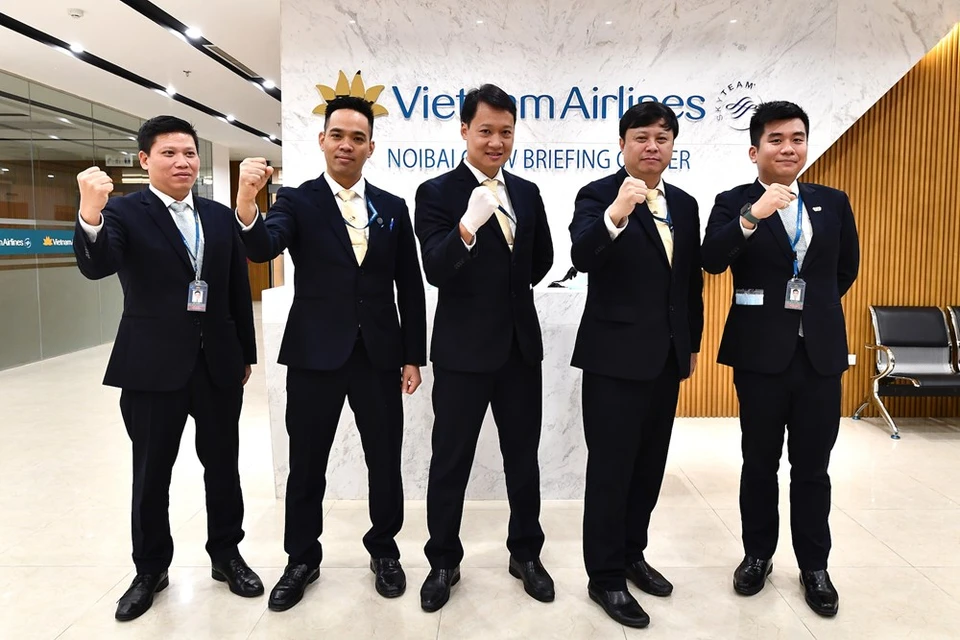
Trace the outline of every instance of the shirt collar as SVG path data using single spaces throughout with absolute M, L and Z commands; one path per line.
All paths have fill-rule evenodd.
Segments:
M 796 195 L 799 195 L 799 190 L 798 183 L 795 179 L 788 188 L 792 192 Z M 763 186 L 765 190 L 769 189 L 770 185 L 763 182 L 758 179 L 758 182 Z
M 491 179 L 485 174 L 474 166 L 466 159 L 464 159 L 464 163 L 475 177 L 480 185 L 485 181 Z M 505 181 L 502 166 L 493 178 L 505 186 Z
M 173 203 L 178 201 L 176 199 L 162 192 L 151 184 L 149 186 L 150 191 L 154 193 L 162 202 L 167 209 Z M 189 191 L 183 200 L 179 201 L 188 205 L 191 210 L 196 210 L 192 193 L 192 191 Z
M 365 200 L 365 189 L 366 187 L 365 178 L 361 177 L 352 187 L 347 187 L 355 193 L 355 197 Z M 324 171 L 323 176 L 335 197 L 345 188 L 337 182 L 328 174 Z

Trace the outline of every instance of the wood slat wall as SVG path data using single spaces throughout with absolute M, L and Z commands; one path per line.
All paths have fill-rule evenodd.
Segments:
M 844 299 L 850 353 L 857 354 L 857 364 L 844 375 L 843 413 L 850 416 L 866 394 L 874 368 L 864 344 L 875 342 L 868 310 L 869 305 L 960 305 L 960 28 L 959 24 L 799 178 L 844 190 L 849 195 L 857 221 L 861 245 L 861 270 L 857 281 Z M 731 295 L 732 281 L 728 272 L 720 276 L 705 276 L 705 329 L 700 364 L 694 380 L 682 384 L 678 416 L 736 416 L 737 405 L 731 370 L 714 363 Z M 884 401 L 893 416 L 960 416 L 960 398 L 891 398 Z

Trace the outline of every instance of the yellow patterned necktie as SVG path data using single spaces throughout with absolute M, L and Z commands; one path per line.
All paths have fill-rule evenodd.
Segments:
M 498 188 L 498 181 L 495 179 L 488 179 L 483 181 L 484 185 L 493 192 L 500 206 L 495 211 L 495 215 L 510 250 L 512 253 L 514 246 L 514 235 L 510 225 L 510 220 L 503 210 L 499 199 Z
M 344 219 L 347 223 L 347 230 L 358 264 L 362 263 L 367 250 L 367 240 L 364 228 L 366 221 L 364 217 L 365 211 L 360 211 L 358 206 L 352 201 L 356 194 L 354 191 L 347 189 L 339 191 L 338 196 L 342 202 L 341 212 Z
M 660 204 L 658 199 L 659 189 L 650 189 L 647 193 L 646 198 L 648 207 L 653 215 L 655 224 L 663 245 L 669 263 L 672 267 L 673 247 L 673 236 L 669 225 L 666 220 L 666 215 Z

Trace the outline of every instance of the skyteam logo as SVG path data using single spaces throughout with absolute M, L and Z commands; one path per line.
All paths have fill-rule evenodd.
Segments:
M 717 121 L 726 123 L 730 128 L 739 131 L 745 131 L 749 129 L 749 124 L 756 107 L 762 100 L 756 90 L 755 82 L 744 80 L 729 83 L 722 88 L 717 96 L 714 106 L 714 116 Z

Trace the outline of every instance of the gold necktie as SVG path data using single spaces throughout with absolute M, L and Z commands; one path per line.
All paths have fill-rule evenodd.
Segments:
M 363 227 L 366 222 L 364 215 L 366 211 L 360 211 L 358 206 L 352 201 L 356 194 L 353 190 L 344 189 L 339 192 L 338 195 L 342 202 L 341 212 L 344 219 L 347 223 L 346 227 L 358 264 L 362 263 L 367 250 L 367 238 Z
M 502 209 L 502 203 L 500 203 L 498 192 L 498 181 L 495 179 L 486 179 L 483 183 L 486 187 L 492 191 L 500 205 L 495 211 L 495 215 L 510 250 L 512 253 L 514 246 L 514 235 L 510 225 L 510 221 L 508 217 Z
M 654 217 L 654 221 L 658 232 L 661 238 L 668 261 L 672 267 L 673 247 L 673 238 L 671 229 L 666 220 L 666 214 L 658 201 L 659 189 L 652 189 L 648 191 L 646 198 L 648 207 Z

